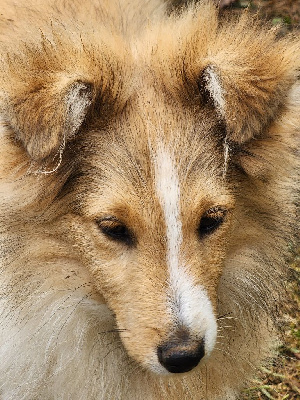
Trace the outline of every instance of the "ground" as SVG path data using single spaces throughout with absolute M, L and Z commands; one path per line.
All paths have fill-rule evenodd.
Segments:
M 262 368 L 257 377 L 253 382 L 253 386 L 244 391 L 241 400 L 263 400 L 267 399 L 286 400 L 300 400 L 300 306 L 300 252 L 291 264 L 290 302 L 283 323 L 284 328 L 283 335 L 284 340 L 279 349 L 279 357 L 267 368 Z
M 283 24 L 287 30 L 296 29 L 300 28 L 300 0 L 215 0 L 220 3 L 223 8 L 223 12 L 233 12 L 238 13 L 247 8 L 252 12 L 258 13 L 260 17 L 269 20 L 274 24 Z

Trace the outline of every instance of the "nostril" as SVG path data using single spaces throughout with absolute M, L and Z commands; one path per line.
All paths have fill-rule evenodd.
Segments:
M 191 370 L 196 367 L 205 354 L 204 344 L 204 340 L 202 340 L 195 345 L 195 343 L 191 346 L 182 346 L 177 343 L 167 343 L 158 347 L 157 352 L 159 361 L 169 372 L 174 373 L 180 373 L 187 372 Z

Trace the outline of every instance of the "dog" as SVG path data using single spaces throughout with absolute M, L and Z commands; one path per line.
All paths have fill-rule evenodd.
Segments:
M 87 0 L 45 0 L 42 9 L 39 0 L 18 1 L 1 0 L 0 50 L 1 54 L 0 91 L 1 128 L 0 164 L 1 253 L 0 400 L 69 399 L 106 400 L 175 399 L 228 400 L 236 398 L 260 365 L 275 352 L 278 322 L 285 302 L 286 261 L 297 227 L 295 222 L 299 165 L 300 87 L 298 79 L 300 42 L 295 36 L 279 37 L 274 28 L 265 27 L 246 13 L 237 20 L 219 20 L 217 7 L 209 1 L 177 7 L 166 1 Z

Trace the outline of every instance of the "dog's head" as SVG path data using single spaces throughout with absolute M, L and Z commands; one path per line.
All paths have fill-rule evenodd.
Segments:
M 246 36 L 247 23 L 242 21 L 234 28 L 218 28 L 214 12 L 210 9 L 202 13 L 188 14 L 185 21 L 175 20 L 159 30 L 159 35 L 149 34 L 153 43 L 136 43 L 134 58 L 129 55 L 129 49 L 98 44 L 96 49 L 81 43 L 72 51 L 73 43 L 59 41 L 54 45 L 45 43 L 40 50 L 27 53 L 19 68 L 9 60 L 5 90 L 2 95 L 2 107 L 7 123 L 43 177 L 39 182 L 58 181 L 60 185 L 50 208 L 55 209 L 55 228 L 59 225 L 65 240 L 72 242 L 72 256 L 79 258 L 92 274 L 95 287 L 101 292 L 115 316 L 122 340 L 129 354 L 143 366 L 158 373 L 190 371 L 214 349 L 217 335 L 218 298 L 217 293 L 228 246 L 238 224 L 234 218 L 239 184 L 249 172 L 242 156 L 248 155 L 252 142 L 263 138 L 277 114 L 282 108 L 288 91 L 294 80 L 295 66 L 283 40 L 275 43 L 274 33 L 261 33 L 255 28 Z

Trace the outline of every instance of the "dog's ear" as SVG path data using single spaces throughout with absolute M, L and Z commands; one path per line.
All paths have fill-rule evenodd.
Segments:
M 223 49 L 217 49 L 217 53 L 211 56 L 202 70 L 201 81 L 202 88 L 213 103 L 220 117 L 225 122 L 228 140 L 240 144 L 244 143 L 255 137 L 260 137 L 265 130 L 279 113 L 280 109 L 286 100 L 286 96 L 297 76 L 297 66 L 296 55 L 299 50 L 299 45 L 295 45 L 291 42 L 286 43 L 273 40 L 266 44 L 266 48 L 262 45 L 245 43 L 239 37 L 238 45 L 234 44 L 232 52 L 227 52 Z
M 54 81 L 48 82 L 18 93 L 8 99 L 5 112 L 7 121 L 33 161 L 42 164 L 55 155 L 63 145 L 72 139 L 82 124 L 90 107 L 94 97 L 94 91 L 93 84 L 82 79 L 67 77 L 61 77 Z
M 239 67 L 229 72 L 214 65 L 208 65 L 204 70 L 202 74 L 203 84 L 220 117 L 225 123 L 227 131 L 227 136 L 230 141 L 240 144 L 244 143 L 255 137 L 259 137 L 264 130 L 275 117 L 286 95 L 289 86 L 287 77 L 281 77 L 271 71 L 267 72 L 263 75 L 253 73 L 253 75 L 239 71 Z

